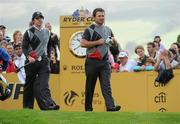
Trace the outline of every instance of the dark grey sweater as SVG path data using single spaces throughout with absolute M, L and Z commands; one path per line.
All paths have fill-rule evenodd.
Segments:
M 26 31 L 23 38 L 23 42 L 22 46 L 24 54 L 27 56 L 28 56 L 30 51 L 34 50 L 38 56 L 47 55 L 50 53 L 50 49 L 51 43 L 50 38 L 50 34 L 48 30 L 43 28 L 39 30 L 37 29 L 38 28 L 32 27 Z

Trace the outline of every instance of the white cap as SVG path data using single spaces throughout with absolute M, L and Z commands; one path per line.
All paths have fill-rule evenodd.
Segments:
M 121 51 L 118 56 L 120 58 L 124 57 L 128 57 L 128 53 L 125 51 Z

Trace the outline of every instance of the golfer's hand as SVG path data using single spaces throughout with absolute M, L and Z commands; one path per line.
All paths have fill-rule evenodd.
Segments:
M 35 61 L 35 59 L 33 57 L 29 56 L 28 55 L 28 59 L 30 63 L 36 62 Z
M 98 45 L 103 45 L 105 43 L 103 39 L 102 38 L 98 40 Z

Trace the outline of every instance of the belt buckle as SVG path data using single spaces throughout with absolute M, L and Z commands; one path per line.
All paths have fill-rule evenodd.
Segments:
M 42 60 L 42 57 L 40 55 L 37 60 L 40 61 Z

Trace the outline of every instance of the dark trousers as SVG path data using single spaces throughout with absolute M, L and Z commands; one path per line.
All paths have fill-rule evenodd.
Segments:
M 23 102 L 23 108 L 29 108 L 33 109 L 34 103 L 34 98 L 35 98 L 41 110 L 45 110 L 49 108 L 48 107 L 55 104 L 51 97 L 51 93 L 50 92 L 48 83 L 49 81 L 49 77 L 50 69 L 49 60 L 48 58 L 44 58 L 44 59 L 40 61 L 36 61 L 36 62 L 29 65 L 25 67 L 26 77 L 26 82 L 24 87 Z
M 105 100 L 106 107 L 107 109 L 110 108 L 114 107 L 114 100 L 112 96 L 111 88 L 110 83 L 111 69 L 109 64 L 107 60 L 103 61 L 103 60 L 101 61 L 93 59 L 91 59 L 87 58 L 86 61 L 85 66 L 86 78 L 85 95 L 85 110 L 87 111 L 91 111 L 93 110 L 92 105 L 93 96 L 96 83 L 98 76 L 99 78 L 100 84 L 102 93 Z

